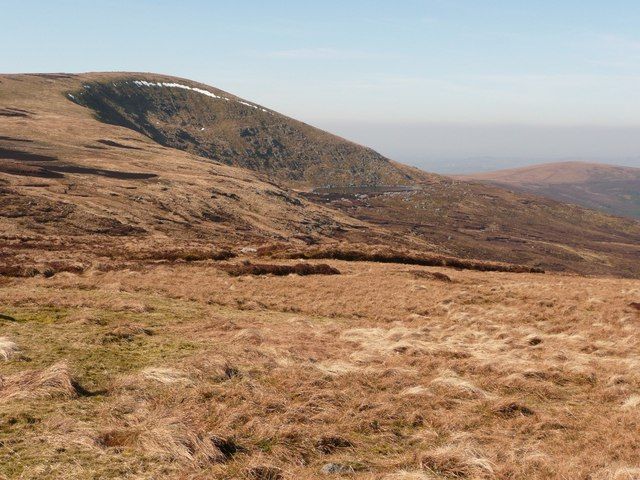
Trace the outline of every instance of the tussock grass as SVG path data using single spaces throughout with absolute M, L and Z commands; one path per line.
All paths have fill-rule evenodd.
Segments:
M 315 447 L 321 452 L 325 454 L 330 454 L 334 452 L 339 449 L 353 447 L 353 443 L 347 439 L 337 436 L 324 436 L 315 441 Z
M 432 272 L 416 270 L 410 272 L 414 277 L 419 278 L 433 280 L 450 283 L 452 281 L 451 277 L 443 273 L 439 272 Z
M 530 416 L 536 413 L 530 408 L 520 403 L 512 401 L 513 402 L 505 402 L 497 406 L 494 410 L 498 415 L 509 418 L 513 418 L 521 416 Z
M 68 363 L 62 362 L 42 370 L 29 370 L 1 377 L 0 390 L 0 402 L 7 402 L 15 400 L 21 400 L 37 398 L 60 397 L 75 397 L 78 393 L 78 388 L 70 374 Z
M 286 479 L 348 475 L 355 479 L 405 479 L 500 478 L 511 479 L 622 478 L 638 469 L 635 425 L 640 421 L 640 360 L 635 315 L 628 307 L 640 290 L 635 281 L 564 276 L 459 271 L 452 282 L 422 281 L 397 264 L 334 261 L 343 275 L 279 276 L 229 276 L 214 264 L 145 264 L 143 268 L 14 280 L 0 287 L 3 312 L 16 320 L 2 322 L 5 338 L 18 341 L 32 362 L 3 362 L 1 397 L 10 377 L 12 385 L 29 372 L 33 380 L 20 383 L 21 394 L 2 401 L 3 427 L 0 436 L 0 474 L 12 478 L 70 479 L 75 478 L 243 478 L 270 471 Z M 73 366 L 74 379 L 100 395 L 50 388 L 65 382 L 44 382 L 42 373 L 64 358 Z
M 481 455 L 476 449 L 463 445 L 454 444 L 444 446 L 425 453 L 421 456 L 420 461 L 421 467 L 430 472 L 447 477 L 480 479 L 483 478 L 494 478 L 494 472 L 490 461 Z
M 27 278 L 41 275 L 47 278 L 59 273 L 65 272 L 77 274 L 84 272 L 86 267 L 82 263 L 76 262 L 53 261 L 42 264 L 10 264 L 0 265 L 0 276 Z
M 281 469 L 276 467 L 270 466 L 256 466 L 249 469 L 245 472 L 247 479 L 254 480 L 282 480 L 284 476 Z
M 607 468 L 601 469 L 593 474 L 592 477 L 595 480 L 635 480 L 640 478 L 640 468 L 619 465 L 617 466 L 612 466 Z
M 640 395 L 632 395 L 627 398 L 623 401 L 622 408 L 623 408 L 627 409 L 640 407 Z
M 434 475 L 423 472 L 411 471 L 402 470 L 397 472 L 385 475 L 381 478 L 384 480 L 433 480 L 436 478 Z
M 473 384 L 469 381 L 461 378 L 453 372 L 447 370 L 431 381 L 430 388 L 447 397 L 452 398 L 485 398 L 488 396 L 487 392 Z
M 37 275 L 41 272 L 34 266 L 17 265 L 13 264 L 8 265 L 0 265 L 0 276 L 13 277 L 32 277 Z
M 142 336 L 149 336 L 153 334 L 152 330 L 139 325 L 126 324 L 117 326 L 103 336 L 103 343 L 117 342 L 128 341 L 132 341 L 136 338 Z
M 189 464 L 204 465 L 211 463 L 224 461 L 226 457 L 217 445 L 219 439 L 204 432 L 187 417 L 176 416 L 174 411 L 152 411 L 136 412 L 137 418 L 128 419 L 130 426 L 108 430 L 98 437 L 98 444 L 106 448 L 136 450 L 155 458 Z
M 191 383 L 187 373 L 179 370 L 163 367 L 148 367 L 141 372 L 142 377 L 148 380 L 152 380 L 164 384 L 182 383 L 187 384 Z

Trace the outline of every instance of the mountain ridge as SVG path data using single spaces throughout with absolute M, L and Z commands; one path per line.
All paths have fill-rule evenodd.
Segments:
M 126 126 L 146 135 L 163 145 L 181 149 L 224 163 L 270 174 L 275 178 L 289 182 L 298 187 L 321 186 L 400 184 L 412 184 L 427 180 L 430 176 L 418 169 L 397 163 L 366 147 L 321 130 L 216 88 L 182 78 L 153 74 L 96 74 L 89 74 L 83 89 L 70 93 L 74 102 L 93 109 L 100 120 L 116 125 Z M 193 111 L 197 117 L 196 121 L 187 124 L 182 114 L 185 109 Z M 292 138 L 290 143 L 283 142 L 282 138 Z M 305 148 L 305 144 L 313 144 L 313 148 Z M 224 132 L 224 139 L 219 134 L 220 130 Z M 252 121 L 247 123 L 249 115 Z

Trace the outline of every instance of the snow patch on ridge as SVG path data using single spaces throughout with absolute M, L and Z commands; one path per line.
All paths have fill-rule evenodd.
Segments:
M 260 110 L 267 113 L 271 113 L 266 109 L 254 104 L 239 100 L 233 100 L 227 97 L 217 95 L 207 90 L 178 83 L 164 82 L 150 82 L 142 80 L 136 80 L 132 83 L 140 87 L 156 87 L 175 88 L 188 90 L 216 99 L 228 101 L 233 101 L 257 110 Z

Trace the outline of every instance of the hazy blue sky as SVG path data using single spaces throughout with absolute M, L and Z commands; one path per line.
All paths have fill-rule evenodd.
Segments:
M 370 145 L 398 159 L 443 170 L 442 161 L 459 162 L 468 157 L 499 157 L 529 160 L 584 157 L 637 164 L 640 153 L 640 1 L 569 0 L 422 0 L 224 1 L 185 0 L 19 1 L 0 0 L 0 71 L 7 72 L 130 70 L 172 74 L 205 82 Z

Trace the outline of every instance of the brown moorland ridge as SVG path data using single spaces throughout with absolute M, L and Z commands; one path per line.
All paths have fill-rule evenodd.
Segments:
M 584 162 L 571 161 L 543 164 L 511 169 L 456 176 L 460 180 L 479 181 L 522 192 L 526 192 L 544 196 L 566 203 L 573 203 L 617 215 L 640 218 L 640 169 L 636 168 Z
M 71 243 L 84 252 L 127 251 L 139 248 L 129 243 L 140 241 L 171 248 L 257 244 L 274 241 L 307 244 L 343 241 L 387 245 L 451 257 L 524 264 L 529 267 L 592 274 L 640 276 L 640 223 L 528 195 L 520 195 L 494 187 L 453 180 L 397 164 L 367 149 L 211 87 L 172 77 L 139 73 L 8 75 L 0 77 L 0 126 L 2 213 L 0 219 L 7 245 L 27 255 L 43 246 L 66 253 Z
M 3 111 L 20 112 L 3 118 L 0 140 L 0 220 L 2 235 L 0 274 L 17 276 L 52 275 L 61 271 L 80 272 L 97 261 L 100 268 L 113 268 L 112 261 L 121 260 L 132 264 L 163 261 L 215 261 L 230 258 L 243 246 L 278 241 L 293 244 L 345 241 L 364 241 L 427 250 L 438 256 L 438 248 L 419 239 L 388 233 L 383 229 L 352 218 L 336 210 L 309 202 L 285 187 L 278 186 L 263 175 L 162 146 L 131 130 L 98 122 L 90 110 L 77 106 L 64 95 L 67 90 L 78 88 L 78 79 L 74 75 L 37 75 L 7 76 L 1 79 L 3 97 L 8 99 Z M 463 265 L 468 268 L 513 269 L 507 265 L 486 265 L 480 260 Z M 244 110 L 253 108 L 239 103 Z

